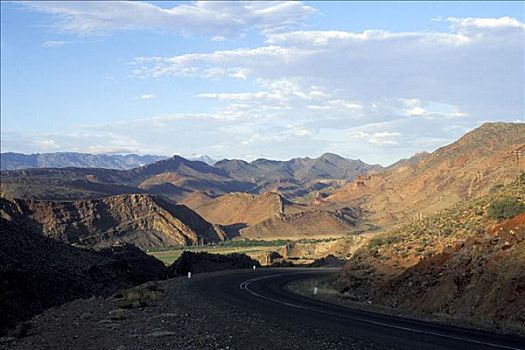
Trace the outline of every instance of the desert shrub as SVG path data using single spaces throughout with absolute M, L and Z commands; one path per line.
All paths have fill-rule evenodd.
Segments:
M 400 237 L 392 235 L 387 235 L 389 236 L 383 236 L 375 237 L 371 238 L 368 244 L 368 248 L 370 249 L 374 249 L 381 246 L 386 245 L 392 245 L 390 244 L 396 243 L 400 241 Z
M 488 214 L 490 218 L 497 219 L 504 219 L 511 218 L 525 211 L 525 204 L 519 201 L 517 198 L 506 197 L 495 201 L 491 203 L 488 209 Z
M 451 227 L 447 226 L 445 226 L 441 231 L 441 235 L 447 237 L 445 236 L 449 236 L 453 233 L 453 229 Z
M 497 192 L 503 188 L 504 186 L 504 185 L 500 183 L 495 185 L 490 189 L 490 192 L 495 193 L 493 192 Z

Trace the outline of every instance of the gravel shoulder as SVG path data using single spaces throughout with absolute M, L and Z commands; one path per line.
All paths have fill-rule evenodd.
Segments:
M 224 271 L 195 275 L 192 279 L 178 278 L 157 282 L 150 282 L 123 292 L 124 299 L 108 298 L 97 298 L 76 300 L 67 304 L 49 309 L 26 323 L 20 328 L 15 336 L 0 339 L 0 349 L 115 349 L 119 350 L 144 349 L 329 349 L 393 349 L 363 339 L 329 334 L 320 330 L 306 328 L 300 324 L 253 312 L 231 304 L 224 300 L 212 298 L 199 287 L 200 282 L 211 277 L 234 273 L 236 271 Z

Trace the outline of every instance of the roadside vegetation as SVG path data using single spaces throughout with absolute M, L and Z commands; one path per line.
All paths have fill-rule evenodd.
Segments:
M 262 240 L 252 240 L 248 239 L 238 240 L 229 240 L 212 244 L 188 246 L 173 246 L 161 247 L 148 250 L 147 253 L 162 261 L 167 265 L 171 264 L 182 255 L 183 252 L 205 252 L 213 254 L 230 254 L 234 253 L 245 254 L 251 253 L 252 254 L 276 250 L 284 246 L 293 242 L 298 243 L 323 243 L 333 241 L 333 237 L 326 239 L 305 239 L 293 241 L 291 240 L 272 240 L 268 241 Z
M 519 299 L 513 299 L 519 277 L 522 273 L 523 257 L 522 231 L 517 228 L 523 218 L 508 225 L 509 220 L 525 212 L 525 180 L 522 176 L 512 184 L 496 185 L 486 196 L 467 200 L 429 217 L 422 217 L 403 226 L 371 237 L 368 244 L 357 250 L 345 266 L 334 288 L 342 292 L 341 296 L 353 301 L 375 303 L 395 308 L 399 307 L 425 313 L 446 314 L 450 316 L 496 319 L 514 324 L 521 322 L 520 315 L 513 310 L 519 308 Z M 475 299 L 484 292 L 484 299 Z M 500 262 L 502 256 L 509 256 Z M 424 301 L 432 299 L 431 303 Z
M 525 211 L 525 204 L 517 198 L 510 197 L 506 197 L 494 201 L 490 205 L 488 209 L 488 216 L 493 219 L 497 219 L 498 220 L 511 218 Z

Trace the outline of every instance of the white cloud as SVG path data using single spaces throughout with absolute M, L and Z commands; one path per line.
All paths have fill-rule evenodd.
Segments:
M 396 139 L 402 135 L 398 132 L 377 132 L 369 133 L 362 131 L 357 131 L 353 136 L 360 139 L 364 139 L 370 143 L 378 145 L 396 145 L 399 143 Z
M 505 17 L 492 19 L 458 19 L 447 32 L 390 32 L 382 30 L 368 30 L 358 33 L 339 31 L 302 31 L 266 33 L 266 45 L 253 48 L 242 48 L 201 53 L 191 53 L 170 57 L 139 57 L 134 61 L 136 74 L 142 77 L 209 77 L 210 70 L 223 71 L 221 79 L 234 77 L 230 70 L 246 72 L 242 75 L 245 80 L 270 82 L 300 80 L 306 85 L 331 87 L 323 92 L 337 91 L 338 99 L 366 107 L 383 100 L 418 99 L 422 104 L 411 109 L 409 114 L 428 117 L 433 112 L 424 106 L 429 101 L 457 107 L 456 116 L 469 115 L 487 119 L 499 113 L 515 120 L 525 114 L 523 103 L 525 66 L 523 53 L 525 34 L 522 23 L 515 19 Z M 307 110 L 329 110 L 326 99 L 321 103 L 309 103 Z M 252 95 L 236 95 L 247 99 Z M 276 89 L 266 86 L 268 90 Z
M 379 42 L 393 40 L 432 41 L 437 41 L 441 43 L 456 44 L 460 44 L 468 42 L 469 38 L 456 33 L 413 32 L 390 32 L 383 30 L 366 30 L 360 33 L 340 31 L 301 31 L 278 33 L 271 33 L 267 34 L 266 43 L 273 45 L 324 47 L 331 45 L 342 45 L 350 43 L 358 44 L 368 42 Z
M 497 121 L 524 120 L 524 31 L 522 23 L 514 19 L 471 19 L 450 20 L 451 28 L 440 32 L 390 32 L 383 30 L 368 30 L 357 33 L 338 31 L 286 31 L 272 32 L 255 23 L 248 28 L 264 31 L 266 40 L 261 46 L 194 53 L 163 57 L 138 57 L 132 62 L 135 76 L 143 78 L 167 77 L 185 82 L 184 77 L 208 79 L 211 83 L 196 95 L 212 107 L 199 113 L 168 114 L 132 120 L 123 118 L 116 122 L 97 125 L 90 124 L 79 126 L 80 133 L 37 134 L 26 137 L 8 135 L 2 138 L 2 145 L 14 145 L 20 149 L 43 149 L 34 140 L 54 140 L 64 149 L 96 152 L 126 150 L 133 152 L 165 154 L 208 154 L 214 158 L 265 157 L 284 159 L 296 156 L 316 155 L 328 151 L 371 162 L 388 163 L 422 150 L 430 151 L 455 139 L 485 120 Z M 232 33 L 208 31 L 210 38 L 223 36 L 227 40 Z M 238 5 L 208 3 L 216 10 L 221 6 Z M 231 11 L 226 9 L 226 22 Z M 115 29 L 101 30 L 108 34 Z M 109 22 L 114 25 L 112 14 Z
M 426 112 L 425 107 L 424 109 L 421 105 L 421 101 L 418 99 L 401 99 L 401 101 L 404 105 L 406 109 L 403 112 L 404 115 L 411 116 L 421 116 L 425 114 Z
M 342 99 L 325 87 L 317 85 L 311 85 L 301 79 L 288 79 L 266 80 L 260 79 L 255 82 L 263 90 L 252 92 L 222 93 L 201 93 L 197 97 L 216 100 L 221 103 L 212 114 L 218 119 L 283 119 L 292 118 L 296 115 L 303 119 L 310 119 L 328 112 L 334 115 L 356 116 L 362 114 L 363 106 L 356 101 Z
M 141 151 L 141 148 L 139 143 L 133 139 L 122 135 L 116 135 L 111 133 L 109 138 L 106 142 L 89 146 L 85 148 L 87 153 L 137 153 Z
M 273 127 L 262 129 L 256 132 L 246 133 L 247 137 L 242 140 L 240 144 L 246 145 L 276 143 L 292 142 L 298 139 L 311 139 L 315 135 L 314 131 L 298 125 L 290 124 L 284 127 Z
M 148 145 L 143 145 L 131 137 L 118 132 L 108 132 L 107 128 L 93 129 L 78 127 L 73 127 L 74 131 L 52 132 L 24 132 L 24 133 L 2 130 L 2 150 L 7 148 L 16 152 L 28 153 L 58 151 L 86 152 L 87 153 L 156 153 L 156 148 L 152 148 Z
M 214 41 L 220 41 L 227 37 L 233 37 L 252 29 L 263 31 L 272 31 L 279 30 L 300 24 L 307 16 L 315 12 L 313 8 L 298 1 L 288 2 L 241 2 L 197 1 L 187 4 L 178 4 L 170 8 L 163 8 L 150 3 L 139 1 L 97 1 L 45 2 L 36 1 L 23 4 L 33 10 L 53 15 L 59 20 L 54 24 L 58 30 L 75 33 L 80 36 L 105 35 L 119 31 L 146 30 L 169 32 L 174 32 L 182 34 L 201 34 L 210 35 Z
M 71 43 L 67 41 L 44 41 L 41 46 L 44 48 L 56 48 L 61 47 L 69 43 Z
M 32 142 L 32 144 L 40 149 L 45 150 L 55 150 L 59 148 L 60 147 L 55 140 L 51 139 L 45 139 L 43 140 L 37 140 Z
M 223 41 L 227 39 L 226 37 L 221 35 L 216 35 L 218 36 L 213 36 L 211 39 L 212 41 L 219 42 Z
M 140 97 L 141 100 L 150 100 L 155 98 L 155 95 L 153 94 L 142 94 Z
M 493 18 L 475 18 L 471 17 L 465 18 L 460 18 L 450 17 L 446 20 L 454 24 L 454 27 L 459 28 L 477 27 L 478 28 L 518 28 L 525 29 L 525 25 L 515 18 L 507 17 Z
M 261 47 L 248 49 L 242 48 L 231 50 L 221 50 L 208 53 L 193 53 L 170 57 L 137 57 L 132 64 L 140 66 L 134 70 L 134 74 L 141 77 L 185 76 L 196 77 L 194 76 L 209 77 L 210 68 L 219 69 L 223 69 L 224 75 L 232 77 L 242 77 L 246 78 L 249 72 L 258 70 L 262 67 L 273 67 L 276 62 L 290 60 L 289 63 L 298 59 L 302 56 L 310 54 L 311 50 L 304 50 L 280 47 L 278 46 L 265 46 Z M 237 61 L 240 65 L 236 65 Z

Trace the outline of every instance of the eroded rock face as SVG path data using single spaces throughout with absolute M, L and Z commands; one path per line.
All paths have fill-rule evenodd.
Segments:
M 0 217 L 0 314 L 2 315 L 0 323 L 0 334 L 17 322 L 25 320 L 52 306 L 59 305 L 77 298 L 95 296 L 107 296 L 118 290 L 153 280 L 161 279 L 167 277 L 167 269 L 161 262 L 132 246 L 123 245 L 97 250 L 74 247 L 25 229 L 11 221 Z
M 224 239 L 225 235 L 219 226 L 210 224 L 190 209 L 182 205 L 175 204 L 158 196 L 146 195 L 120 195 L 100 199 L 77 201 L 43 201 L 0 198 L 0 215 L 4 218 L 21 224 L 24 228 L 33 232 L 40 232 L 49 237 L 68 243 L 78 243 L 91 246 L 107 246 L 119 242 L 130 243 L 143 249 L 160 246 L 173 245 L 186 245 L 196 243 L 216 242 Z

